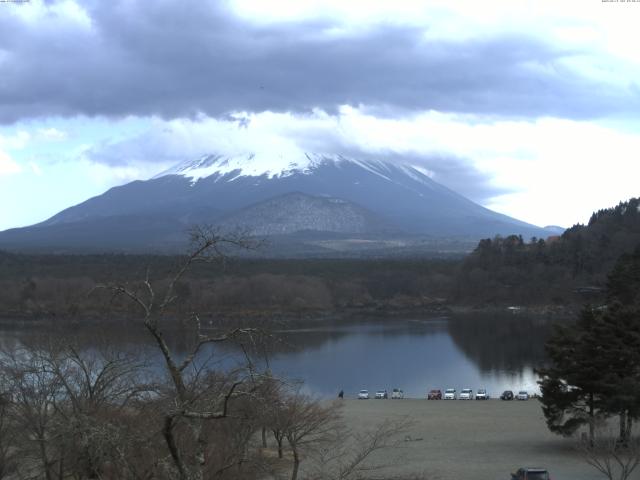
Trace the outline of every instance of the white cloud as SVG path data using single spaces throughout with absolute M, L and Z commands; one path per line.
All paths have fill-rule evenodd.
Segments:
M 628 60 L 640 62 L 640 51 L 633 40 L 638 38 L 637 25 L 640 14 L 640 5 L 631 3 L 623 6 L 599 1 L 571 0 L 556 1 L 550 0 L 485 0 L 481 2 L 474 0 L 396 0 L 392 2 L 385 0 L 275 0 L 267 2 L 260 0 L 236 0 L 230 3 L 236 13 L 249 20 L 260 23 L 289 22 L 327 18 L 352 28 L 383 23 L 394 23 L 425 27 L 425 37 L 461 41 L 470 38 L 502 32 L 525 32 L 542 37 L 551 42 L 571 46 L 598 48 Z
M 289 114 L 279 114 L 265 113 L 257 115 L 238 114 L 237 120 L 221 120 L 205 117 L 195 120 L 184 119 L 168 121 L 154 119 L 147 132 L 124 140 L 103 143 L 90 148 L 86 152 L 87 159 L 96 163 L 118 166 L 149 165 L 157 171 L 172 164 L 207 153 L 218 152 L 234 155 L 240 153 L 262 150 L 281 151 L 292 149 L 300 150 L 297 146 L 295 135 L 290 135 L 290 129 L 296 130 L 296 120 L 300 118 Z M 308 129 L 310 123 L 319 121 L 313 117 L 301 121 Z M 241 126 L 244 119 L 248 122 L 247 126 Z
M 491 176 L 494 187 L 514 190 L 514 193 L 499 196 L 489 201 L 487 206 L 507 214 L 541 225 L 553 223 L 566 226 L 578 222 L 585 222 L 594 210 L 607 207 L 639 194 L 637 180 L 640 176 L 640 163 L 637 159 L 637 153 L 640 149 L 640 133 L 624 132 L 593 123 L 547 118 L 530 121 L 494 121 L 477 117 L 442 114 L 435 112 L 425 113 L 412 119 L 385 120 L 364 116 L 352 109 L 342 123 L 343 131 L 365 148 L 381 151 L 414 152 L 426 155 L 437 152 L 446 153 L 469 159 L 472 166 Z
M 23 3 L 12 9 L 8 12 L 26 24 L 33 24 L 47 25 L 58 28 L 64 25 L 72 25 L 85 28 L 90 28 L 92 24 L 91 18 L 87 11 L 78 2 L 71 0 L 63 0 L 51 2 L 47 2 L 44 0 L 30 0 L 27 2 Z
M 29 165 L 33 173 L 39 176 L 43 176 L 43 172 L 41 168 L 34 162 L 29 162 Z
M 614 88 L 624 88 L 640 77 L 640 55 L 638 27 L 640 16 L 640 3 L 631 2 L 625 5 L 603 2 L 599 0 L 511 0 L 507 2 L 500 0 L 430 0 L 426 2 L 419 0 L 398 0 L 391 2 L 383 0 L 278 0 L 267 2 L 260 0 L 236 0 L 230 3 L 238 15 L 254 23 L 286 23 L 326 19 L 342 25 L 341 31 L 351 31 L 371 28 L 381 24 L 394 24 L 424 29 L 424 40 L 464 42 L 481 40 L 499 35 L 524 35 L 542 40 L 548 44 L 563 48 L 569 55 L 560 62 L 572 72 L 603 82 Z M 538 65 L 537 68 L 555 68 L 555 65 Z
M 315 151 L 338 150 L 415 158 L 431 171 L 436 181 L 447 181 L 441 170 L 428 163 L 455 158 L 488 177 L 495 193 L 486 206 L 537 224 L 554 223 L 564 225 L 586 220 L 592 211 L 638 194 L 640 134 L 632 130 L 638 125 L 633 108 L 621 111 L 630 121 L 628 131 L 601 121 L 593 123 L 544 117 L 534 109 L 528 118 L 507 120 L 489 116 L 452 114 L 434 111 L 405 113 L 403 117 L 388 118 L 368 107 L 341 107 L 335 116 L 319 110 L 308 114 L 276 113 L 237 113 L 235 120 L 210 118 L 165 120 L 136 116 L 149 124 L 148 132 L 99 144 L 95 132 L 76 138 L 76 130 L 60 127 L 53 116 L 38 126 L 0 135 L 0 176 L 23 172 L 40 174 L 45 155 L 74 151 L 73 141 L 91 144 L 70 169 L 78 169 L 97 190 L 141 178 L 147 178 L 176 162 L 211 152 L 232 153 L 251 151 Z M 640 3 L 619 4 L 590 0 L 519 0 L 505 1 L 449 0 L 412 1 L 358 0 L 236 0 L 229 3 L 238 14 L 254 23 L 292 23 L 307 20 L 312 31 L 316 20 L 321 29 L 325 18 L 330 20 L 320 34 L 329 37 L 389 24 L 418 28 L 428 40 L 445 40 L 473 46 L 488 38 L 509 39 L 509 33 L 535 39 L 569 53 L 560 57 L 524 56 L 516 58 L 519 73 L 532 74 L 544 92 L 548 78 L 566 79 L 577 72 L 605 87 L 576 93 L 588 105 L 595 105 L 620 91 L 637 92 L 640 67 L 638 23 Z M 93 43 L 84 40 L 99 38 L 100 30 L 80 2 L 35 0 L 8 10 L 29 38 L 43 37 L 43 45 L 79 45 L 82 62 L 91 65 Z M 476 92 L 498 102 L 505 96 L 498 87 Z M 233 108 L 251 108 L 251 104 L 238 103 L 249 90 L 238 90 Z M 469 98 L 454 88 L 449 106 Z M 13 52 L 0 50 L 0 65 L 6 68 Z M 34 101 L 35 106 L 45 105 L 44 116 L 56 113 L 46 101 Z M 83 117 L 82 123 L 98 125 L 97 117 Z M 111 93 L 120 83 L 107 84 L 102 92 Z M 282 108 L 296 110 L 294 94 L 291 101 Z M 594 115 L 605 115 L 611 110 L 594 108 Z M 170 98 L 176 104 L 189 100 L 178 96 Z M 511 44 L 491 52 L 510 52 Z M 89 92 L 89 105 L 94 107 L 94 92 Z M 136 6 L 134 2 L 122 2 L 118 7 Z M 110 53 L 121 62 L 118 48 Z M 207 98 L 212 87 L 205 81 Z M 524 89 L 525 100 L 534 92 Z M 57 115 L 65 115 L 70 102 Z M 114 78 L 134 78 L 116 74 Z M 60 188 L 73 188 L 70 182 Z M 53 173 L 48 163 L 47 176 Z M 17 82 L 20 92 L 25 84 Z
M 29 143 L 31 136 L 26 130 L 20 130 L 10 135 L 4 135 L 0 134 L 0 148 L 13 149 L 18 150 L 26 148 Z
M 152 177 L 157 171 L 153 166 L 141 164 L 121 166 L 110 166 L 85 160 L 81 169 L 86 172 L 87 180 L 94 185 L 97 189 L 104 190 L 117 185 L 121 185 L 132 181 Z
M 19 164 L 14 161 L 9 155 L 1 151 L 0 152 L 0 176 L 8 175 L 13 174 L 20 173 L 22 170 Z
M 42 128 L 38 129 L 37 133 L 39 137 L 45 140 L 54 141 L 61 141 L 67 139 L 68 136 L 66 132 L 52 127 Z
M 547 118 L 532 120 L 498 120 L 491 117 L 425 112 L 404 118 L 379 118 L 366 113 L 366 109 L 343 107 L 335 117 L 319 110 L 305 116 L 286 113 L 236 114 L 236 121 L 205 118 L 193 120 L 154 121 L 152 127 L 144 134 L 89 150 L 87 154 L 91 161 L 101 164 L 96 170 L 98 176 L 110 175 L 112 179 L 129 180 L 152 176 L 171 164 L 208 153 L 233 154 L 258 151 L 273 153 L 315 151 L 360 153 L 412 160 L 432 171 L 434 179 L 458 188 L 453 177 L 442 177 L 448 162 L 461 158 L 470 170 L 476 170 L 489 179 L 495 195 L 486 202 L 490 208 L 539 225 L 550 224 L 568 225 L 586 221 L 593 210 L 613 205 L 638 193 L 637 180 L 640 176 L 640 162 L 635 158 L 640 146 L 640 134 L 586 122 Z

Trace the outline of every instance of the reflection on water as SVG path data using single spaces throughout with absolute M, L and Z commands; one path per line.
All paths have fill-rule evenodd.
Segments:
M 362 321 L 354 323 L 325 323 L 309 327 L 274 332 L 275 341 L 269 344 L 268 366 L 275 374 L 304 381 L 307 391 L 324 396 L 334 396 L 341 389 L 351 397 L 362 388 L 371 390 L 401 388 L 408 397 L 424 397 L 429 389 L 436 388 L 486 388 L 492 396 L 498 396 L 504 389 L 538 391 L 533 368 L 544 361 L 544 341 L 550 330 L 550 322 L 543 319 L 521 315 L 481 315 L 475 314 L 423 320 Z M 154 363 L 160 360 L 145 333 L 135 329 L 114 331 L 100 328 L 82 332 L 76 339 L 89 349 L 104 341 L 123 349 L 149 353 L 155 357 Z M 241 360 L 240 350 L 232 345 L 217 346 L 202 350 L 202 358 L 213 357 L 220 364 L 228 366 Z M 166 336 L 172 349 L 179 355 L 184 355 L 189 346 L 189 336 L 179 332 Z M 2 333 L 2 344 L 24 341 L 35 336 L 34 330 L 15 329 Z
M 492 396 L 498 396 L 504 389 L 537 391 L 536 378 L 532 369 L 544 361 L 544 341 L 550 329 L 549 322 L 522 316 L 490 316 L 466 315 L 447 319 L 409 320 L 308 329 L 282 333 L 283 342 L 299 348 L 277 353 L 271 359 L 271 368 L 279 374 L 304 380 L 310 390 L 330 397 L 343 388 L 347 395 L 355 395 L 362 387 L 369 390 L 402 388 L 407 396 L 423 397 L 430 388 L 486 388 Z
M 521 372 L 524 366 L 533 365 L 539 365 L 544 362 L 544 344 L 551 327 L 551 322 L 545 318 L 532 316 L 494 313 L 495 314 L 484 314 L 464 315 L 451 318 L 449 322 L 449 332 L 454 342 L 467 357 L 475 363 L 481 372 L 489 372 L 496 371 L 517 374 Z

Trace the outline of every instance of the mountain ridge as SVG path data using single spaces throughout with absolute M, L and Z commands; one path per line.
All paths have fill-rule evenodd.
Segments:
M 139 180 L 110 189 L 106 192 L 62 211 L 41 223 L 28 227 L 0 232 L 0 247 L 8 245 L 42 245 L 56 237 L 51 247 L 79 246 L 79 237 L 88 242 L 92 235 L 82 230 L 97 228 L 101 219 L 114 229 L 95 241 L 107 249 L 111 236 L 120 250 L 124 239 L 129 239 L 132 248 L 159 248 L 166 238 L 174 248 L 177 232 L 199 223 L 230 226 L 235 223 L 270 236 L 278 229 L 285 235 L 301 231 L 380 236 L 381 232 L 391 236 L 463 237 L 473 239 L 514 233 L 529 236 L 547 236 L 544 229 L 487 209 L 434 181 L 426 169 L 406 163 L 394 163 L 386 160 L 356 159 L 340 155 L 307 153 L 297 156 L 250 154 L 236 156 L 206 155 L 194 160 L 182 162 L 146 181 Z M 304 195 L 291 204 L 282 203 L 282 196 L 294 193 Z M 145 230 L 145 218 L 153 219 Z M 255 209 L 250 216 L 245 209 Z M 248 215 L 253 218 L 253 224 L 247 221 Z M 122 219 L 122 228 L 118 226 L 118 218 Z M 285 219 L 281 213 L 289 211 Z

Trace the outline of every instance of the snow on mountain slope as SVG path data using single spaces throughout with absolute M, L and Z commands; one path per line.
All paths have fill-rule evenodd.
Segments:
M 218 179 L 229 176 L 225 181 L 230 182 L 242 177 L 252 177 L 283 178 L 296 174 L 308 175 L 323 165 L 348 163 L 356 165 L 371 173 L 389 181 L 393 181 L 388 176 L 392 168 L 399 168 L 416 181 L 428 184 L 425 180 L 430 178 L 430 172 L 423 167 L 411 165 L 394 164 L 379 160 L 360 160 L 335 154 L 306 153 L 298 156 L 291 156 L 269 153 L 252 154 L 232 156 L 214 155 L 205 155 L 196 160 L 192 160 L 181 163 L 153 177 L 155 179 L 170 175 L 179 175 L 190 179 L 193 185 L 200 179 L 214 176 Z
M 382 233 L 393 229 L 385 221 L 366 209 L 347 200 L 328 197 L 316 197 L 297 192 L 293 192 L 269 199 L 234 212 L 227 218 L 221 218 L 217 224 L 225 230 L 234 231 L 238 230 L 243 231 L 247 230 L 258 236 L 285 235 L 308 231 L 353 234 L 367 234 Z
M 224 215 L 287 193 L 298 192 L 313 196 L 343 199 L 361 206 L 378 215 L 407 232 L 434 235 L 489 235 L 508 232 L 527 233 L 535 227 L 489 210 L 432 180 L 428 171 L 422 167 L 371 159 L 357 159 L 335 154 L 300 153 L 295 155 L 281 155 L 260 152 L 237 156 L 207 155 L 197 159 L 181 163 L 149 180 L 133 182 L 110 190 L 81 204 L 61 212 L 40 225 L 75 222 L 92 218 L 134 214 L 139 215 L 161 213 L 178 218 L 193 218 L 192 211 L 217 211 Z M 203 216 L 201 221 L 213 221 L 214 217 Z
M 485 238 L 497 235 L 521 234 L 526 238 L 533 236 L 544 237 L 547 233 L 542 229 L 483 207 L 433 180 L 429 171 L 419 166 L 366 158 L 354 158 L 333 154 L 299 154 L 279 155 L 259 153 L 234 156 L 209 155 L 179 164 L 146 181 L 136 181 L 117 187 L 65 210 L 37 225 L 0 233 L 0 244 L 64 247 L 73 242 L 78 247 L 85 244 L 102 246 L 130 244 L 159 246 L 173 242 L 182 237 L 189 226 L 202 223 L 223 226 L 236 226 L 265 235 L 294 235 L 300 231 L 311 237 L 328 233 L 362 236 L 373 235 L 391 238 L 402 236 Z

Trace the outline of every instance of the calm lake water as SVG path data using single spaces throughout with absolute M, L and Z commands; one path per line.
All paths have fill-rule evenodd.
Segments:
M 316 395 L 333 398 L 342 388 L 347 396 L 355 396 L 360 389 L 368 389 L 372 395 L 377 389 L 401 388 L 407 397 L 424 397 L 429 389 L 461 388 L 486 388 L 491 396 L 498 396 L 504 389 L 538 391 L 533 369 L 544 362 L 544 342 L 551 330 L 552 322 L 547 319 L 519 314 L 476 314 L 424 319 L 397 319 L 350 322 L 318 322 L 309 327 L 274 332 L 276 340 L 270 347 L 268 366 L 276 375 L 305 382 L 303 389 Z M 88 349 L 107 335 L 116 334 L 109 340 L 127 350 L 154 352 L 144 335 L 129 335 L 124 332 L 102 332 L 83 335 Z M 204 349 L 202 358 L 212 356 L 219 365 L 230 366 L 240 358 L 239 349 L 229 346 Z M 32 330 L 13 329 L 3 331 L 1 339 L 6 345 L 34 335 Z M 176 352 L 184 354 L 186 345 L 176 336 L 171 345 Z M 264 360 L 258 360 L 264 368 Z
M 544 362 L 544 342 L 550 330 L 550 323 L 545 320 L 512 315 L 508 316 L 468 316 L 419 320 L 406 319 L 383 322 L 369 322 L 338 326 L 325 326 L 281 333 L 283 340 L 293 347 L 289 350 L 274 354 L 270 361 L 271 369 L 282 376 L 304 380 L 309 391 L 325 396 L 334 396 L 342 388 L 347 396 L 355 396 L 360 389 L 368 389 L 372 395 L 375 390 L 401 388 L 408 397 L 424 397 L 429 389 L 461 388 L 486 388 L 491 396 L 497 396 L 505 389 L 538 392 L 534 368 Z

